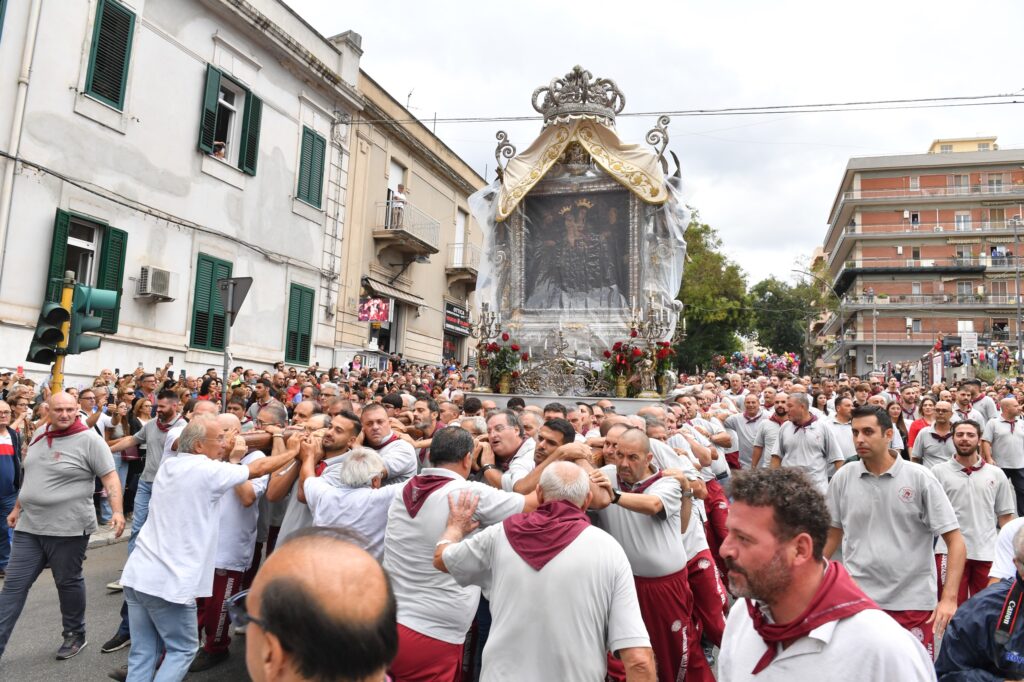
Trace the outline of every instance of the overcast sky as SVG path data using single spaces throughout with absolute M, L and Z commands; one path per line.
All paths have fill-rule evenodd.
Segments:
M 460 116 L 521 116 L 535 114 L 529 102 L 534 89 L 580 64 L 597 76 L 612 78 L 626 95 L 626 113 L 712 108 L 1024 92 L 1024 2 L 906 2 L 634 2 L 412 2 L 286 0 L 301 15 L 325 36 L 352 29 L 363 36 L 362 68 L 422 120 Z M 676 117 L 670 125 L 670 147 L 681 159 L 686 199 L 720 233 L 724 251 L 744 268 L 750 285 L 773 274 L 787 280 L 797 259 L 807 258 L 824 237 L 830 207 L 849 156 L 925 152 L 934 138 L 996 134 L 1001 148 L 1024 147 L 1023 105 L 762 116 Z M 436 133 L 480 173 L 493 180 L 495 132 L 503 128 L 522 151 L 541 129 L 538 122 L 437 123 Z M 655 121 L 653 117 L 619 118 L 617 129 L 623 140 L 640 143 Z

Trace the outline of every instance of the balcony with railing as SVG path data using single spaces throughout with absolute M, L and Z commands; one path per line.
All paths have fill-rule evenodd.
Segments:
M 1016 306 L 1018 297 L 1011 294 L 991 294 L 953 293 L 951 294 L 930 294 L 920 295 L 912 294 L 847 296 L 843 298 L 843 309 L 849 311 L 871 309 L 925 307 L 993 307 Z
M 938 187 L 898 188 L 849 190 L 843 193 L 843 201 L 936 198 L 960 198 L 974 196 L 1024 196 L 1024 184 L 996 183 L 968 185 L 957 184 Z
M 384 201 L 376 204 L 375 219 L 373 225 L 373 237 L 382 246 L 392 246 L 402 252 L 417 256 L 435 254 L 439 252 L 440 223 L 408 201 Z
M 446 273 L 449 287 L 458 282 L 475 282 L 477 277 L 481 251 L 477 245 L 464 243 L 449 244 L 446 266 Z
M 905 256 L 864 258 L 847 260 L 834 279 L 833 286 L 837 293 L 843 294 L 850 287 L 857 276 L 868 274 L 908 274 L 920 272 L 983 273 L 990 262 L 990 256 L 965 256 L 924 259 L 920 258 L 909 258 Z

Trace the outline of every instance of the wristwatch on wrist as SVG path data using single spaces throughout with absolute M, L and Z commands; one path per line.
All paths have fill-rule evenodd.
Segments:
M 496 470 L 500 467 L 498 467 L 494 464 L 484 464 L 481 469 L 482 473 L 485 473 L 490 470 Z
M 694 494 L 692 489 L 689 489 L 682 493 L 682 497 L 685 498 L 693 498 Z
M 621 498 L 622 492 L 617 488 L 612 488 L 612 504 L 617 504 Z

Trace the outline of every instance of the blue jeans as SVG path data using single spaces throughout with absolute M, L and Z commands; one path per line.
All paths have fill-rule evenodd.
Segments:
M 140 479 L 135 497 L 131 531 L 131 536 L 128 542 L 128 552 L 129 556 L 134 549 L 137 538 L 148 516 L 149 505 L 152 492 L 153 483 L 144 481 Z
M 120 453 L 113 454 L 115 465 L 115 470 L 117 471 L 121 486 L 122 494 L 122 502 L 124 498 L 124 492 L 129 465 L 131 463 L 122 460 Z M 100 523 L 105 524 L 109 523 L 112 515 L 112 509 L 107 498 L 102 496 L 101 501 Z
M 11 512 L 17 500 L 17 492 L 4 496 L 0 496 L 0 568 L 5 570 L 9 562 L 11 547 L 11 543 L 12 535 L 7 527 L 6 518 Z
M 178 682 L 185 677 L 198 649 L 199 641 L 196 606 L 194 602 L 187 604 L 177 604 L 135 590 L 126 586 L 124 592 L 128 604 L 131 626 L 131 647 L 128 660 L 128 682 Z M 156 670 L 160 656 L 163 651 L 167 651 L 160 668 Z

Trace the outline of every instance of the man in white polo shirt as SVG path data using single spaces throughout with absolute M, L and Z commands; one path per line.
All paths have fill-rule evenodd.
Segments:
M 762 421 L 769 418 L 769 414 L 761 408 L 758 395 L 749 392 L 744 398 L 743 405 L 744 410 L 742 414 L 734 414 L 724 419 L 723 426 L 727 429 L 731 429 L 736 435 L 737 443 L 733 443 L 734 449 L 738 449 L 740 468 L 747 469 L 751 466 L 753 451 L 758 428 Z
M 154 481 L 151 512 L 141 532 L 135 551 L 130 555 L 121 579 L 129 609 L 132 646 L 129 658 L 128 679 L 152 680 L 162 651 L 165 655 L 159 671 L 163 679 L 183 679 L 199 647 L 195 598 L 212 596 L 219 521 L 219 501 L 222 496 L 249 479 L 262 477 L 291 460 L 293 453 L 259 459 L 246 465 L 236 465 L 220 461 L 225 447 L 224 430 L 213 417 L 201 417 L 193 420 L 181 433 L 177 455 L 161 464 Z
M 998 417 L 991 419 L 985 424 L 982 437 L 982 455 L 987 462 L 994 464 L 1003 470 L 1014 489 L 1018 515 L 1024 508 L 1024 424 L 1020 419 L 1020 407 L 1016 398 L 1010 396 L 1000 401 L 1001 413 Z
M 617 540 L 624 550 L 632 568 L 642 615 L 653 645 L 660 682 L 674 682 L 680 674 L 691 680 L 714 680 L 700 645 L 700 636 L 692 625 L 693 598 L 687 576 L 687 558 L 680 531 L 689 523 L 692 495 L 685 477 L 675 478 L 655 469 L 649 439 L 641 430 L 633 428 L 620 435 L 616 451 L 600 470 L 601 476 L 597 481 L 611 496 L 611 504 L 594 512 L 599 526 Z M 608 665 L 615 668 L 617 661 L 611 660 Z
M 241 588 L 242 578 L 251 563 L 255 544 L 259 510 L 257 502 L 266 490 L 269 475 L 241 483 L 220 498 L 218 515 L 220 527 L 214 563 L 215 571 L 211 597 L 197 599 L 197 620 L 206 640 L 189 668 L 190 672 L 202 672 L 228 660 L 231 640 L 226 605 Z M 266 456 L 258 450 L 246 454 L 244 447 L 226 447 L 223 456 L 231 464 L 247 465 Z M 235 437 L 241 434 L 242 425 L 236 415 L 225 413 L 216 418 L 225 431 L 225 443 L 236 445 Z
M 989 575 L 994 555 L 997 530 L 1015 517 L 1016 501 L 1013 489 L 1004 473 L 997 467 L 984 461 L 979 452 L 980 428 L 977 423 L 969 420 L 959 422 L 954 426 L 955 457 L 934 467 L 932 472 L 942 486 L 956 513 L 966 547 L 967 557 L 958 592 L 958 605 L 988 586 Z M 940 594 L 946 580 L 946 564 L 947 556 L 945 544 L 940 538 L 935 547 Z
M 957 607 L 957 589 L 962 575 L 966 551 L 954 510 L 935 477 L 924 467 L 904 460 L 889 450 L 893 428 L 891 418 L 885 410 L 867 405 L 853 411 L 853 432 L 859 460 L 845 465 L 832 479 L 826 496 L 832 523 L 824 553 L 829 559 L 841 544 L 844 565 L 863 591 L 905 628 L 917 637 L 934 656 L 934 638 L 941 635 Z M 941 535 L 948 548 L 947 586 L 937 604 L 933 537 Z
M 962 386 L 956 390 L 956 403 L 954 406 L 954 419 L 958 421 L 961 420 L 973 420 L 980 424 L 984 427 L 988 420 L 975 408 L 972 402 L 970 390 L 966 386 Z
M 537 508 L 537 495 L 522 496 L 481 483 L 465 480 L 471 471 L 474 442 L 470 433 L 458 427 L 447 427 L 435 433 L 431 445 L 431 464 L 402 486 L 390 509 L 385 534 L 383 564 L 391 578 L 398 608 L 399 650 L 391 668 L 392 676 L 399 680 L 413 682 L 455 679 L 462 663 L 463 642 L 478 607 L 480 588 L 459 586 L 449 575 L 437 571 L 433 565 L 435 542 L 446 526 L 448 515 L 448 497 L 468 489 L 480 498 L 474 518 L 484 527 L 496 524 L 512 515 Z
M 792 469 L 742 471 L 733 482 L 734 502 L 729 520 L 729 535 L 722 548 L 728 565 L 730 589 L 738 598 L 730 612 L 718 666 L 718 682 L 738 682 L 826 680 L 830 682 L 879 681 L 932 682 L 936 679 L 929 656 L 913 637 L 877 607 L 854 582 L 840 563 L 827 561 L 822 554 L 828 527 L 828 512 L 823 500 L 804 475 Z
M 417 459 L 415 450 L 412 445 L 393 432 L 384 404 L 372 402 L 364 406 L 360 414 L 363 445 L 378 451 L 384 461 L 387 472 L 384 482 L 388 484 L 402 483 L 408 480 L 417 473 Z
M 534 451 L 536 444 L 535 440 L 526 436 L 518 416 L 513 410 L 504 409 L 493 413 L 487 419 L 488 433 L 486 439 L 480 438 L 490 447 L 484 447 L 481 456 L 481 464 L 482 480 L 492 486 L 508 492 L 515 490 L 517 483 L 531 472 L 535 465 Z
M 999 410 L 994 400 L 982 391 L 981 381 L 977 379 L 969 379 L 961 383 L 962 386 L 966 386 L 971 396 L 971 401 L 974 409 L 980 413 L 986 422 L 997 417 Z
M 934 424 L 924 427 L 918 432 L 911 453 L 911 460 L 930 469 L 939 464 L 950 460 L 955 452 L 952 424 L 950 420 L 952 415 L 952 405 L 945 401 L 938 401 L 934 407 L 935 419 Z
M 776 468 L 782 466 L 802 469 L 808 475 L 822 493 L 827 489 L 830 469 L 839 469 L 844 461 L 843 453 L 833 433 L 825 423 L 810 413 L 810 398 L 806 393 L 798 392 L 789 396 L 787 403 L 788 421 L 780 427 L 778 443 L 778 453 L 772 455 L 771 467 Z
M 468 538 L 478 524 L 474 517 L 477 502 L 472 492 L 463 490 L 452 504 L 447 525 L 436 544 L 434 567 L 449 573 L 459 585 L 489 585 L 493 622 L 483 656 L 481 680 L 557 680 L 561 682 L 603 682 L 606 678 L 607 652 L 621 659 L 629 680 L 652 682 L 656 679 L 651 643 L 642 619 L 630 565 L 626 554 L 611 536 L 590 524 L 585 513 L 593 497 L 592 483 L 585 470 L 568 461 L 548 465 L 541 477 L 538 493 L 541 505 L 535 513 L 515 515 Z
M 826 423 L 831 430 L 843 454 L 845 460 L 849 460 L 856 456 L 856 451 L 853 440 L 852 431 L 852 419 L 853 403 L 852 398 L 846 395 L 836 396 L 835 403 L 835 413 L 827 418 Z
M 788 395 L 783 392 L 777 392 L 773 399 L 772 414 L 760 423 L 755 438 L 752 453 L 752 468 L 767 468 L 771 465 L 772 456 L 778 453 L 778 436 L 781 426 L 788 420 Z

